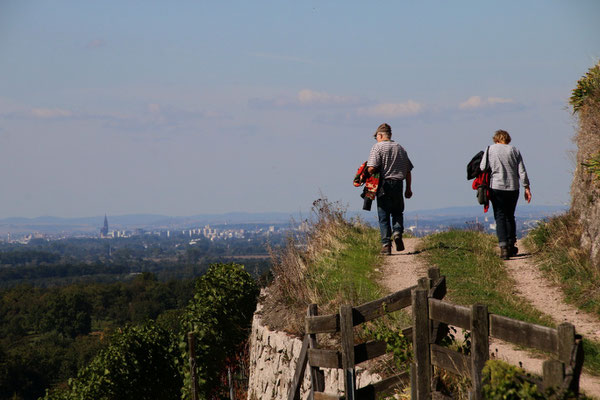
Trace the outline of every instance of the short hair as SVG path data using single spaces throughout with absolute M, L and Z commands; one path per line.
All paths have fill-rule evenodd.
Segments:
M 380 125 L 379 126 L 374 135 L 375 138 L 379 132 L 380 133 L 385 136 L 387 137 L 391 137 L 392 136 L 392 132 L 390 124 L 384 123 Z
M 493 138 L 494 143 L 498 143 L 502 142 L 503 143 L 508 144 L 511 142 L 511 138 L 508 132 L 504 130 L 497 130 L 494 135 Z

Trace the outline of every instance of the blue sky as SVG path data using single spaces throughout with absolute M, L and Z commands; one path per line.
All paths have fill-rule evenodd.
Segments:
M 568 204 L 573 162 L 570 155 L 576 123 L 566 103 L 577 80 L 600 58 L 600 1 L 376 1 L 299 1 L 211 2 L 187 1 L 48 1 L 0 0 L 0 161 L 2 178 L 0 217 L 53 215 L 66 217 L 110 214 L 147 213 L 182 215 L 236 211 L 305 211 L 322 194 L 357 211 L 363 204 L 350 180 L 373 144 L 372 132 L 383 121 L 392 125 L 393 139 L 405 146 L 414 165 L 414 197 L 406 205 L 411 210 L 475 204 L 474 193 L 465 178 L 466 162 L 489 143 L 495 129 L 507 129 L 522 153 L 531 179 L 534 205 Z

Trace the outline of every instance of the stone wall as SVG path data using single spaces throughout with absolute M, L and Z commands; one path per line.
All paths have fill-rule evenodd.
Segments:
M 302 340 L 284 332 L 272 331 L 261 321 L 260 305 L 253 318 L 250 340 L 250 364 L 248 400 L 287 399 L 289 389 L 296 367 L 302 345 Z M 343 375 L 341 369 L 324 369 L 325 375 L 325 393 L 343 395 Z M 382 379 L 379 375 L 357 367 L 356 369 L 357 387 L 362 387 Z M 308 368 L 301 389 L 301 398 L 307 400 L 311 386 Z

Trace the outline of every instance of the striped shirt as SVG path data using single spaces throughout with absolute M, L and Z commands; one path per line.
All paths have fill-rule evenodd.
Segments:
M 378 169 L 384 179 L 393 180 L 401 180 L 405 179 L 408 173 L 413 169 L 413 165 L 409 158 L 404 148 L 396 142 L 390 140 L 388 141 L 377 142 L 372 148 L 367 163 L 367 167 L 374 167 Z
M 530 184 L 523 160 L 519 150 L 511 145 L 505 144 L 497 143 L 489 147 L 489 166 L 491 170 L 490 177 L 490 187 L 493 189 L 511 191 L 519 190 L 519 181 L 520 179 L 524 187 L 529 187 Z M 480 166 L 484 171 L 487 160 L 486 153 L 485 151 Z

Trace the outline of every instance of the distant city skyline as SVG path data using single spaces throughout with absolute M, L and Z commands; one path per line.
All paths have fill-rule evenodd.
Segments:
M 464 168 L 471 157 L 490 143 L 495 129 L 507 129 L 523 155 L 532 184 L 533 205 L 568 205 L 573 165 L 575 122 L 567 103 L 576 82 L 600 58 L 600 2 L 593 0 L 573 2 L 550 0 L 391 2 L 207 2 L 105 1 L 101 2 L 4 0 L 0 5 L 0 124 L 0 161 L 3 167 L 0 218 L 50 216 L 67 217 L 137 214 L 188 215 L 240 212 L 308 213 L 313 201 L 323 195 L 357 212 L 361 207 L 360 191 L 350 184 L 357 167 L 367 158 L 375 128 L 384 121 L 392 125 L 393 139 L 405 146 L 414 165 L 413 198 L 407 201 L 407 211 L 471 205 L 476 201 Z

